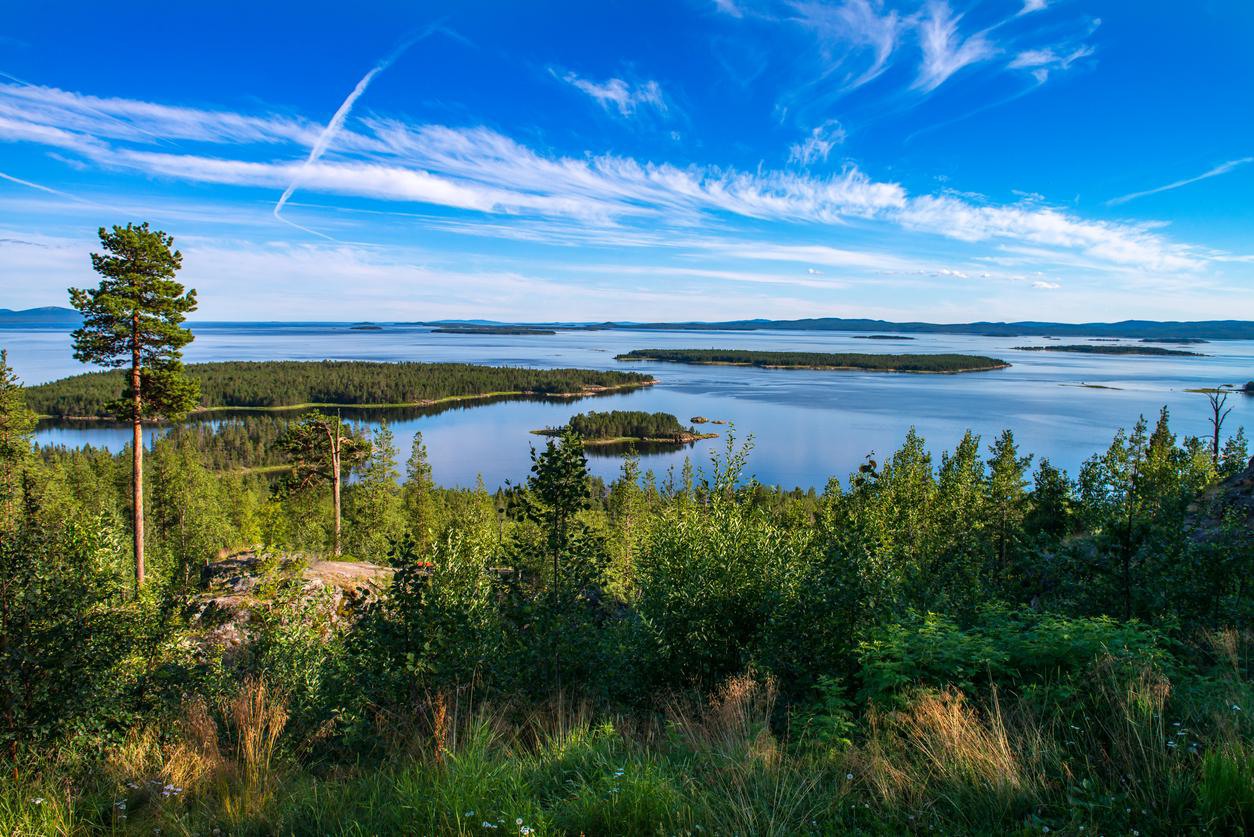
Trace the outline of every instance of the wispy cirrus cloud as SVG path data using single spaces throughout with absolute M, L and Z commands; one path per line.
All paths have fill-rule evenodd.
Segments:
M 799 143 L 790 146 L 788 162 L 809 165 L 820 160 L 826 162 L 831 151 L 846 140 L 846 132 L 837 120 L 829 120 L 823 124 L 817 126 Z
M 1084 44 L 1060 52 L 1058 48 L 1049 48 L 1025 50 L 1017 54 L 1008 64 L 1008 68 L 1028 70 L 1038 82 L 1044 83 L 1053 70 L 1067 70 L 1075 63 L 1094 54 L 1096 49 L 1090 45 Z
M 790 3 L 791 18 L 813 32 L 817 37 L 826 59 L 843 64 L 865 57 L 865 67 L 848 72 L 844 86 L 847 90 L 861 87 L 879 76 L 888 68 L 906 27 L 906 20 L 894 10 L 884 8 L 881 0 L 847 0 L 834 4 L 806 1 Z
M 934 90 L 964 68 L 990 59 L 999 53 L 1000 49 L 981 32 L 964 37 L 959 31 L 960 16 L 955 16 L 948 4 L 939 0 L 932 0 L 918 26 L 922 59 L 914 87 L 926 93 Z
M 44 145 L 75 153 L 92 166 L 184 181 L 284 191 L 297 177 L 305 192 L 437 207 L 501 219 L 501 228 L 528 219 L 558 220 L 584 235 L 638 236 L 643 229 L 695 230 L 728 223 L 759 221 L 794 223 L 815 230 L 838 230 L 854 222 L 931 235 L 963 243 L 996 242 L 1047 248 L 1119 269 L 1133 268 L 1163 272 L 1197 271 L 1210 259 L 1205 250 L 1174 242 L 1150 225 L 1089 220 L 1033 200 L 998 205 L 956 193 L 912 194 L 900 184 L 875 179 L 852 163 L 825 175 L 765 168 L 742 170 L 714 165 L 679 166 L 616 155 L 556 156 L 542 153 L 486 127 L 458 128 L 375 116 L 347 121 L 327 143 L 325 155 L 310 163 L 301 146 L 318 138 L 303 120 L 206 111 L 177 115 L 161 105 L 125 100 L 95 100 L 41 87 L 52 107 L 43 107 L 37 89 L 0 85 L 0 110 L 12 114 L 0 126 L 0 139 Z M 162 147 L 169 137 L 193 134 L 226 154 L 187 152 Z M 817 159 L 835 144 L 835 125 L 812 146 L 796 150 L 801 159 Z M 14 102 L 34 102 L 37 106 L 22 111 Z M 114 120 L 126 113 L 124 133 Z M 542 224 L 527 234 L 543 237 Z M 808 264 L 826 264 L 815 256 Z M 265 156 L 270 145 L 279 153 Z
M 631 117 L 641 108 L 648 107 L 661 114 L 665 114 L 668 108 L 661 86 L 655 81 L 651 80 L 639 83 L 632 83 L 616 77 L 600 82 L 596 82 L 569 71 L 561 74 L 553 70 L 553 75 L 590 97 L 605 109 L 616 110 L 622 117 Z
M 1227 174 L 1254 161 L 1254 157 L 1245 157 L 1224 162 L 1196 176 L 1179 180 L 1157 187 L 1127 194 L 1106 201 L 1107 206 L 1119 205 L 1140 198 L 1173 190 L 1212 178 Z

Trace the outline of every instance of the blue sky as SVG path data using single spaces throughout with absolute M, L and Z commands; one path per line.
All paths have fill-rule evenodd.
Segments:
M 185 257 L 183 280 L 200 291 L 202 319 L 362 319 L 647 320 L 861 316 L 939 321 L 1254 318 L 1254 4 L 1239 2 L 960 0 L 700 0 L 660 2 L 252 3 L 14 4 L 0 22 L 0 307 L 65 304 L 65 287 L 93 283 L 88 257 L 99 225 L 146 220 L 174 234 Z

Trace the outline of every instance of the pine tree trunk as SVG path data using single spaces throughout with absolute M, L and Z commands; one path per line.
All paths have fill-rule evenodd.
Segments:
M 131 386 L 132 384 L 133 474 L 133 517 L 135 572 L 137 590 L 143 586 L 145 579 L 144 543 L 143 483 L 143 448 L 140 381 L 140 366 L 141 362 L 138 332 L 138 312 L 133 317 Z
M 339 422 L 337 417 L 336 437 L 332 446 L 332 480 L 334 527 L 334 554 L 337 558 L 341 556 L 341 478 L 340 455 L 340 437 Z

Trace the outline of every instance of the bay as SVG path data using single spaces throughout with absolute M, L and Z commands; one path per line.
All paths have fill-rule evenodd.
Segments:
M 1049 344 L 1040 338 L 918 334 L 912 339 L 870 341 L 840 332 L 561 331 L 554 335 L 435 335 L 429 327 L 385 324 L 381 331 L 353 330 L 346 324 L 292 323 L 192 323 L 197 339 L 186 349 L 187 362 L 322 358 L 636 370 L 656 375 L 659 384 L 647 389 L 574 401 L 514 400 L 388 415 L 403 462 L 415 432 L 422 431 L 437 482 L 450 486 L 470 486 L 481 476 L 490 488 L 527 477 L 530 447 L 544 442 L 529 431 L 562 424 L 574 413 L 589 410 L 625 409 L 671 412 L 686 423 L 693 415 L 729 421 L 739 441 L 753 436 L 750 471 L 764 483 L 821 489 L 830 476 L 847 477 L 870 453 L 881 459 L 899 445 L 910 426 L 917 427 L 935 454 L 952 448 L 967 428 L 981 435 L 986 447 L 1004 427 L 1014 431 L 1021 448 L 1074 473 L 1085 458 L 1107 446 L 1118 427 L 1129 427 L 1143 414 L 1152 421 L 1165 405 L 1179 435 L 1209 435 L 1207 397 L 1186 390 L 1254 379 L 1254 341 L 1219 341 L 1185 347 L 1204 357 L 1113 356 L 1019 351 L 1016 346 Z M 615 361 L 614 355 L 637 348 L 732 348 L 784 351 L 982 354 L 1010 361 L 1010 369 L 953 376 L 773 369 Z M 87 370 L 72 358 L 69 335 L 62 331 L 0 330 L 0 343 L 24 383 L 36 384 Z M 130 439 L 127 428 L 93 423 L 43 422 L 36 433 L 38 444 L 93 445 L 119 450 Z M 730 426 L 703 426 L 724 436 L 683 450 L 646 452 L 641 465 L 661 476 L 690 456 L 698 466 L 721 448 Z M 1254 429 L 1254 398 L 1235 394 L 1225 435 L 1242 425 Z M 619 471 L 617 457 L 593 455 L 591 469 L 608 480 Z

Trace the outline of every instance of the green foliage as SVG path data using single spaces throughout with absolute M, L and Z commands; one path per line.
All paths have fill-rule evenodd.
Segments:
M 0 746 L 7 755 L 17 755 L 19 749 L 45 747 L 79 738 L 94 740 L 122 735 L 127 721 L 124 699 L 132 678 L 125 664 L 134 642 L 133 608 L 125 602 L 125 577 L 118 564 L 119 542 L 111 528 L 96 520 L 95 525 L 32 526 L 30 513 L 17 530 L 0 534 Z
M 617 360 L 645 360 L 697 364 L 730 364 L 777 368 L 850 369 L 926 373 L 949 373 L 989 370 L 1008 366 L 1004 361 L 990 357 L 957 354 L 883 354 L 798 352 L 716 349 L 638 349 L 616 356 Z
M 311 406 L 414 405 L 449 398 L 462 398 L 512 393 L 543 395 L 576 394 L 607 387 L 636 386 L 651 382 L 652 377 L 630 372 L 485 366 L 473 364 L 345 361 L 237 361 L 186 365 L 182 371 L 200 387 L 199 407 L 263 408 Z M 126 383 L 121 372 L 97 372 L 74 376 L 28 389 L 30 406 L 41 414 L 60 416 L 112 416 L 107 404 Z
M 628 439 L 650 440 L 681 439 L 696 432 L 690 427 L 683 427 L 674 415 L 660 412 L 627 411 L 615 410 L 604 412 L 595 411 L 573 415 L 564 427 L 545 431 L 550 435 L 558 435 L 563 429 L 570 429 L 583 440 Z
M 30 455 L 32 435 L 36 424 L 36 415 L 27 407 L 23 388 L 7 361 L 7 352 L 0 349 L 0 530 L 10 529 L 13 525 L 22 467 Z
M 70 289 L 72 305 L 83 314 L 83 325 L 73 333 L 76 360 L 110 368 L 127 367 L 140 379 L 136 389 L 134 377 L 113 380 L 112 396 L 116 398 L 120 383 L 127 388 L 122 399 L 101 404 L 97 411 L 123 418 L 180 418 L 196 404 L 200 393 L 195 381 L 185 378 L 180 361 L 182 348 L 193 339 L 191 332 L 181 326 L 188 313 L 196 309 L 195 291 L 187 291 L 173 278 L 182 265 L 181 252 L 172 249 L 173 238 L 160 231 L 151 231 L 146 223 L 138 226 L 128 223 L 126 227 L 114 226 L 112 231 L 98 230 L 103 253 L 92 253 L 92 268 L 103 277 L 97 289 Z
M 982 693 L 992 684 L 1049 702 L 1041 708 L 1062 711 L 1079 709 L 1079 700 L 1090 688 L 1091 670 L 1099 660 L 1114 659 L 1125 674 L 1161 664 L 1166 655 L 1163 638 L 1154 630 L 1134 622 L 1120 623 L 1108 617 L 1082 618 L 997 609 L 982 611 L 971 626 L 963 628 L 948 616 L 932 613 L 912 617 L 873 630 L 858 644 L 859 680 L 858 700 L 901 706 L 915 689 L 953 686 L 970 693 Z

